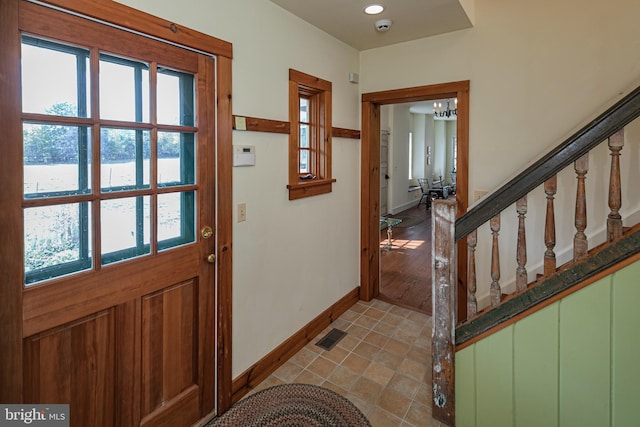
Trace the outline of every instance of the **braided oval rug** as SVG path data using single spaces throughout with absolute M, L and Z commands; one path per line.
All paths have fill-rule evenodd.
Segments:
M 319 386 L 307 384 L 284 384 L 267 388 L 239 401 L 220 417 L 213 420 L 207 426 L 249 427 L 316 426 L 334 426 L 339 427 L 356 426 L 371 427 L 370 423 L 364 415 L 354 404 L 344 397 L 333 391 Z

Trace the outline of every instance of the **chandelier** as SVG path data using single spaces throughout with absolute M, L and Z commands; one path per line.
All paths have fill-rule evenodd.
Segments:
M 434 116 L 439 117 L 444 117 L 448 118 L 450 117 L 457 116 L 457 105 L 458 101 L 456 97 L 454 100 L 454 107 L 452 110 L 450 107 L 450 100 L 446 100 L 446 107 L 444 110 L 443 107 L 442 102 L 434 102 Z

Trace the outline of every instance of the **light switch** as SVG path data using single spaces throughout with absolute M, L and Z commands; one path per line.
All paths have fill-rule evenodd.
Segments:
M 241 222 L 246 221 L 246 203 L 240 203 L 239 205 L 238 203 L 237 210 L 238 222 Z

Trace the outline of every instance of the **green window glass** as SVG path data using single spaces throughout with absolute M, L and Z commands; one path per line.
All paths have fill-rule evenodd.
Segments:
M 22 35 L 23 170 L 24 176 L 24 268 L 26 285 L 142 256 L 150 256 L 160 251 L 195 242 L 197 185 L 196 168 L 195 88 L 193 75 L 107 53 L 97 53 L 97 73 L 90 72 L 92 49 Z M 99 96 L 91 100 L 92 86 L 97 85 Z M 99 75 L 99 81 L 91 82 L 90 75 Z M 91 117 L 91 111 L 98 112 L 98 117 Z

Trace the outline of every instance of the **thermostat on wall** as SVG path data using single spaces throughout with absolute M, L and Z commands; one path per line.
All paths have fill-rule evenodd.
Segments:
M 255 166 L 255 146 L 235 145 L 233 147 L 233 166 Z

